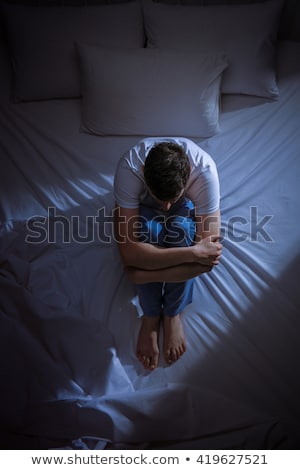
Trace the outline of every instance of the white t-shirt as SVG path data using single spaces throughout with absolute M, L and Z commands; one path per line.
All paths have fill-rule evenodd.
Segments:
M 115 175 L 114 184 L 114 188 L 116 204 L 124 208 L 138 208 L 140 204 L 152 207 L 156 207 L 157 203 L 150 193 L 146 185 L 143 173 L 143 167 L 147 156 L 150 150 L 156 143 L 163 142 L 170 142 L 178 144 L 182 146 L 189 159 L 191 166 L 191 172 L 185 190 L 184 195 L 193 201 L 196 209 L 196 214 L 200 215 L 209 214 L 219 209 L 220 194 L 218 174 L 215 163 L 210 155 L 189 139 L 184 138 L 164 137 L 155 137 L 142 140 L 123 155 L 118 164 Z

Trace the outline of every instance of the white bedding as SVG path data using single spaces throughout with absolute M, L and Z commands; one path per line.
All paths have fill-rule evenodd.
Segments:
M 220 266 L 196 280 L 193 302 L 183 315 L 189 349 L 178 362 L 170 367 L 163 363 L 151 373 L 145 371 L 136 359 L 134 351 L 139 327 L 134 288 L 124 274 L 115 242 L 107 243 L 112 227 L 104 235 L 99 222 L 100 236 L 78 244 L 71 236 L 78 224 L 83 237 L 86 233 L 86 223 L 109 215 L 114 205 L 112 184 L 114 171 L 120 155 L 138 141 L 140 137 L 100 137 L 80 133 L 80 101 L 72 99 L 12 104 L 6 98 L 7 83 L 3 67 L 0 122 L 1 136 L 0 214 L 1 224 L 0 255 L 0 304 L 1 326 L 0 357 L 1 380 L 0 397 L 0 448 L 184 448 L 257 449 L 280 448 L 298 449 L 300 444 L 299 409 L 300 382 L 298 361 L 300 357 L 299 247 L 300 229 L 299 168 L 300 146 L 300 44 L 282 41 L 279 45 L 278 67 L 279 101 L 267 102 L 252 97 L 226 96 L 223 100 L 220 134 L 198 143 L 217 161 L 221 185 L 221 202 L 224 250 Z M 56 237 L 37 243 L 25 242 L 29 229 L 26 220 L 37 217 L 45 235 L 49 206 L 54 216 L 65 215 L 65 222 L 57 223 Z

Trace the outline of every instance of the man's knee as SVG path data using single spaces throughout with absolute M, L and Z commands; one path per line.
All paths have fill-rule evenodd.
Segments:
M 162 245 L 164 236 L 163 232 L 164 224 L 164 217 L 160 215 L 157 215 L 155 211 L 151 208 L 143 206 L 140 206 L 140 212 L 138 221 L 138 225 L 137 229 L 139 241 L 146 243 L 157 244 Z
M 187 198 L 183 197 L 175 203 L 167 213 L 158 215 L 154 209 L 140 205 L 140 211 L 138 231 L 138 237 L 139 241 L 147 243 L 156 244 L 167 247 L 180 247 L 191 246 L 194 241 L 196 229 L 195 220 L 195 208 L 193 202 Z
M 165 242 L 167 246 L 188 246 L 192 245 L 195 237 L 196 226 L 195 223 L 195 207 L 193 202 L 189 198 L 183 197 L 172 206 L 169 216 L 166 222 L 166 237 Z
M 151 220 L 145 220 L 141 222 L 141 226 L 139 228 L 138 238 L 141 242 L 153 244 L 163 244 L 163 239 L 164 237 L 162 232 L 163 230 L 163 225 L 160 221 L 153 219 Z
M 171 247 L 177 246 L 191 246 L 194 241 L 196 228 L 195 221 L 187 217 L 179 216 L 170 217 L 166 224 L 166 234 L 165 241 L 167 245 Z
M 193 201 L 186 197 L 182 197 L 171 207 L 169 215 L 171 216 L 174 215 L 185 217 L 192 219 L 196 218 L 195 217 L 195 207 Z

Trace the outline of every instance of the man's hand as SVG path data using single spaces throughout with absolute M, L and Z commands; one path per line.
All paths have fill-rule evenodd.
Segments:
M 194 254 L 195 258 L 195 262 L 206 265 L 215 265 L 219 264 L 220 259 L 222 251 L 222 244 L 219 242 L 220 238 L 219 236 L 211 236 L 204 238 L 198 242 L 192 247 Z

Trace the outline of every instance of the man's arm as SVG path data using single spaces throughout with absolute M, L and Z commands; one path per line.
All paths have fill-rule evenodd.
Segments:
M 189 247 L 183 247 L 163 248 L 151 244 L 138 241 L 138 217 L 139 213 L 138 209 L 128 209 L 117 206 L 114 212 L 115 228 L 115 236 L 123 262 L 126 267 L 135 268 L 147 271 L 150 270 L 162 270 L 167 268 L 176 267 L 178 271 L 178 266 L 193 263 L 205 264 L 211 266 L 215 263 L 216 259 L 221 253 L 221 247 L 216 238 L 210 238 L 208 230 L 204 230 L 211 224 L 205 224 L 204 216 L 197 221 L 197 243 Z M 212 225 L 215 231 L 216 224 Z M 160 271 L 159 277 L 163 274 Z M 210 217 L 215 215 L 211 213 Z
M 137 284 L 142 284 L 154 282 L 183 282 L 187 280 L 200 275 L 207 272 L 211 271 L 213 265 L 208 265 L 210 264 L 203 265 L 199 263 L 186 263 L 180 265 L 167 268 L 159 270 L 146 270 L 130 267 L 126 268 L 126 271 L 131 281 Z
M 126 270 L 130 278 L 134 283 L 139 284 L 154 282 L 182 282 L 210 271 L 214 266 L 218 264 L 221 254 L 221 246 L 217 241 L 220 236 L 220 211 L 218 210 L 212 214 L 206 215 L 198 216 L 196 220 L 196 231 L 195 244 L 203 243 L 201 244 L 207 243 L 208 240 L 215 240 L 217 251 L 215 256 L 203 260 L 205 264 L 201 264 L 198 262 L 184 263 L 166 268 L 162 269 L 150 270 L 141 269 L 134 267 L 128 267 Z M 169 248 L 170 252 L 175 248 Z
M 221 237 L 220 233 L 221 231 L 221 215 L 219 209 L 209 214 L 196 215 L 196 225 L 195 244 L 204 243 L 208 240 L 212 240 L 217 243 Z M 215 261 L 219 259 L 221 255 L 221 251 L 216 258 Z M 222 252 L 222 247 L 219 242 L 218 244 Z M 203 259 L 203 264 L 207 263 Z

